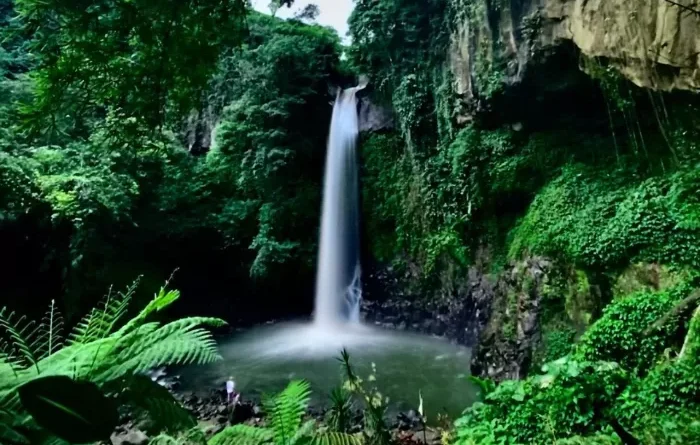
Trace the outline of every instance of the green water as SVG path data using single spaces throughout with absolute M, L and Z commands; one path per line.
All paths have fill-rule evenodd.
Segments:
M 432 424 L 440 412 L 449 414 L 453 419 L 475 401 L 476 391 L 472 384 L 466 380 L 469 368 L 470 350 L 441 339 L 403 332 L 348 325 L 340 326 L 336 329 L 321 329 L 309 324 L 280 324 L 256 328 L 221 342 L 220 350 L 224 360 L 208 366 L 184 369 L 182 373 L 183 389 L 195 391 L 223 386 L 228 376 L 234 376 L 236 388 L 244 398 L 257 398 L 262 394 L 279 392 L 291 379 L 306 379 L 311 383 L 313 391 L 312 405 L 327 405 L 329 391 L 342 383 L 341 368 L 337 358 L 343 346 L 349 351 L 352 363 L 361 377 L 367 381 L 373 362 L 376 366 L 376 385 L 383 396 L 389 397 L 389 415 L 418 408 L 420 390 L 423 398 L 425 412 Z

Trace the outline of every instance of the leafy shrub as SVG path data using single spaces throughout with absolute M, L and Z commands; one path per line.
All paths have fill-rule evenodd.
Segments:
M 191 417 L 174 399 L 170 393 L 148 378 L 138 375 L 155 367 L 179 364 L 208 363 L 220 359 L 212 335 L 201 326 L 221 326 L 226 323 L 218 319 L 197 317 L 181 319 L 165 324 L 149 320 L 179 299 L 179 292 L 162 289 L 134 319 L 123 322 L 135 289 L 134 285 L 124 293 L 109 294 L 104 301 L 83 318 L 68 336 L 64 338 L 62 318 L 53 304 L 42 323 L 37 325 L 4 309 L 0 311 L 0 407 L 4 428 L 0 428 L 0 438 L 11 443 L 39 443 L 37 437 L 47 437 L 47 432 L 38 428 L 19 402 L 19 388 L 37 378 L 47 376 L 65 376 L 97 385 L 101 390 L 116 397 L 119 403 L 133 407 L 137 413 L 147 413 L 157 421 L 162 420 L 165 427 L 178 427 L 182 424 L 193 424 Z
M 697 207 L 693 191 L 698 179 L 697 169 L 691 164 L 673 174 L 642 179 L 632 171 L 588 168 L 581 165 L 567 165 L 560 176 L 544 188 L 537 196 L 522 220 L 512 233 L 511 256 L 516 257 L 525 252 L 529 252 L 564 257 L 584 267 L 601 270 L 618 268 L 632 261 L 644 261 L 700 267 L 700 238 L 696 229 Z
M 16 156 L 0 151 L 0 224 L 18 219 L 22 214 L 28 213 L 39 201 L 39 191 L 35 181 L 36 163 L 29 158 Z
M 391 436 L 388 425 L 385 418 L 387 406 L 389 400 L 382 395 L 376 385 L 376 366 L 372 363 L 372 373 L 368 376 L 366 381 L 356 374 L 354 369 L 350 362 L 350 356 L 344 348 L 338 360 L 341 364 L 345 379 L 344 388 L 351 394 L 355 396 L 362 403 L 364 416 L 364 428 L 362 434 L 365 445 L 389 445 L 391 441 Z
M 352 402 L 350 393 L 340 386 L 331 390 L 330 397 L 331 406 L 327 414 L 327 423 L 331 430 L 339 432 L 347 432 L 350 427 L 350 422 L 352 418 Z
M 576 335 L 576 331 L 570 328 L 561 327 L 563 328 L 548 331 L 543 334 L 544 352 L 542 359 L 545 363 L 553 361 L 568 355 L 571 351 L 574 341 Z
M 652 329 L 653 324 L 673 308 L 675 304 L 690 294 L 693 288 L 686 283 L 663 292 L 643 292 L 629 296 L 622 300 L 615 301 L 605 308 L 603 315 L 582 337 L 576 351 L 576 356 L 583 360 L 600 360 L 615 361 L 629 371 L 642 375 L 648 372 L 667 347 L 679 347 L 678 340 L 679 321 L 677 317 L 664 323 L 660 328 Z
M 627 373 L 615 363 L 599 362 L 579 362 L 566 357 L 544 366 L 545 374 L 532 377 L 522 381 L 507 381 L 502 383 L 493 391 L 487 395 L 483 403 L 477 403 L 470 407 L 456 423 L 458 445 L 516 443 L 547 443 L 557 439 L 580 435 L 586 435 L 600 431 L 606 426 L 606 411 L 614 402 L 629 380 Z
M 657 428 L 663 428 L 669 419 L 685 416 L 698 422 L 700 418 L 700 374 L 697 361 L 677 361 L 663 364 L 652 370 L 646 378 L 637 380 L 627 388 L 618 401 L 616 410 L 619 414 L 620 421 L 624 422 L 636 431 L 643 431 L 655 423 Z M 700 433 L 700 425 L 696 425 L 695 429 Z

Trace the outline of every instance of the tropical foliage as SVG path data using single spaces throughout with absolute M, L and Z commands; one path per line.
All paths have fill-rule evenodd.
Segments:
M 387 405 L 376 370 L 360 378 L 345 351 L 340 358 L 345 383 L 331 394 L 331 407 L 322 426 L 306 420 L 310 385 L 296 380 L 279 394 L 265 399 L 266 426 L 234 425 L 208 439 L 170 393 L 141 374 L 155 366 L 211 362 L 219 357 L 208 328 L 222 325 L 218 318 L 196 317 L 161 323 L 162 311 L 178 300 L 179 292 L 160 289 L 153 300 L 144 299 L 174 267 L 181 267 L 177 285 L 187 296 L 175 310 L 246 317 L 246 304 L 283 314 L 307 311 L 313 283 L 322 169 L 333 88 L 362 73 L 370 76 L 371 102 L 393 109 L 395 128 L 361 137 L 364 257 L 402 278 L 401 284 L 423 299 L 474 296 L 474 275 L 501 274 L 494 287 L 504 298 L 494 299 L 489 316 L 500 341 L 525 355 L 530 374 L 521 380 L 499 382 L 473 377 L 482 397 L 442 436 L 446 444 L 584 443 L 700 443 L 700 405 L 698 275 L 700 268 L 700 126 L 697 95 L 649 91 L 624 80 L 615 64 L 556 51 L 537 51 L 538 15 L 526 16 L 512 34 L 534 63 L 526 72 L 505 62 L 512 50 L 493 26 L 503 16 L 515 23 L 524 2 L 473 0 L 357 0 L 349 24 L 352 43 L 344 48 L 335 31 L 313 23 L 320 11 L 311 4 L 286 21 L 274 16 L 292 0 L 272 0 L 270 16 L 253 12 L 245 0 L 0 0 L 0 243 L 4 256 L 0 321 L 0 442 L 13 444 L 82 442 L 105 438 L 116 422 L 117 405 L 150 419 L 152 443 L 387 445 L 394 440 L 388 426 Z M 539 255 L 558 267 L 536 271 L 548 277 L 521 277 L 511 264 Z M 536 307 L 532 352 L 520 338 L 525 302 Z M 97 302 L 106 286 L 125 284 L 142 272 L 144 293 L 133 286 Z M 37 324 L 13 311 L 35 313 L 51 298 L 49 313 Z M 363 411 L 362 433 L 349 436 L 355 407 Z M 469 52 L 469 63 L 460 61 L 460 50 Z
M 541 374 L 532 376 L 522 381 L 505 381 L 487 393 L 483 401 L 469 408 L 457 423 L 458 444 L 493 443 L 574 443 L 578 440 L 602 441 L 630 443 L 626 438 L 630 436 L 639 443 L 691 443 L 700 437 L 699 413 L 700 379 L 697 370 L 699 357 L 691 352 L 697 338 L 692 326 L 697 323 L 697 312 L 691 320 L 687 311 L 679 317 L 673 308 L 692 292 L 692 286 L 684 284 L 668 291 L 643 293 L 615 302 L 608 307 L 603 315 L 584 335 L 571 354 L 543 366 Z
M 138 412 L 148 413 L 160 428 L 175 428 L 183 424 L 193 425 L 193 419 L 177 403 L 169 392 L 142 374 L 154 367 L 181 364 L 205 364 L 220 359 L 213 337 L 204 327 L 218 327 L 226 324 L 220 319 L 196 317 L 186 318 L 163 324 L 153 319 L 179 298 L 179 292 L 163 288 L 137 315 L 130 319 L 126 318 L 136 285 L 121 293 L 110 293 L 68 333 L 64 333 L 62 317 L 53 303 L 42 321 L 37 324 L 4 309 L 0 312 L 0 410 L 3 416 L 2 443 L 48 443 L 54 431 L 42 429 L 35 421 L 40 419 L 29 415 L 25 394 L 34 383 L 48 377 L 66 377 L 73 381 L 93 384 L 102 391 L 116 398 L 119 404 L 128 405 Z M 37 397 L 49 390 L 59 391 L 66 383 L 49 381 Z M 75 399 L 77 395 L 69 393 L 64 398 Z
M 311 281 L 325 140 L 330 108 L 329 82 L 339 80 L 340 39 L 333 31 L 311 23 L 309 19 L 284 21 L 246 10 L 241 0 L 217 0 L 191 3 L 114 1 L 74 2 L 3 1 L 0 5 L 2 28 L 0 74 L 0 239 L 21 259 L 17 279 L 2 283 L 8 295 L 31 310 L 38 294 L 67 294 L 57 302 L 71 322 L 95 303 L 95 295 L 111 284 L 124 285 L 135 275 L 143 272 L 147 285 L 162 280 L 175 266 L 181 269 L 178 280 L 186 283 L 203 267 L 228 269 L 250 294 L 275 295 L 280 286 L 263 278 L 272 273 L 293 275 L 301 284 L 290 292 L 305 292 Z M 225 279 L 213 274 L 212 285 L 223 292 Z M 38 281 L 33 273 L 52 278 Z

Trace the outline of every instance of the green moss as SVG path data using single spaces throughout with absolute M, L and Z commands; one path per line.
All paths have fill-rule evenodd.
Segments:
M 665 315 L 679 302 L 688 296 L 694 288 L 688 284 L 683 284 L 666 291 L 658 292 L 642 292 L 614 302 L 605 308 L 603 315 L 582 337 L 576 351 L 576 356 L 583 360 L 604 360 L 615 361 L 636 374 L 645 375 L 668 348 L 680 350 L 680 343 L 677 335 L 681 324 L 677 316 L 669 320 L 661 327 L 654 329 L 653 324 Z
M 623 298 L 631 294 L 643 291 L 654 291 L 665 290 L 670 288 L 689 278 L 689 271 L 685 270 L 678 270 L 662 265 L 639 262 L 628 266 L 623 272 L 619 274 L 613 286 L 613 294 L 615 298 Z
M 504 315 L 502 331 L 505 338 L 512 341 L 516 340 L 517 336 L 518 314 L 519 314 L 518 307 L 518 293 L 514 290 L 510 289 L 507 294 L 506 301 L 506 307 Z

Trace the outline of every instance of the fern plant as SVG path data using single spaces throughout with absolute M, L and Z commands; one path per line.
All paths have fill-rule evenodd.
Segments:
M 310 387 L 307 381 L 292 381 L 281 393 L 273 397 L 266 397 L 263 401 L 263 407 L 267 417 L 268 426 L 264 428 L 255 427 L 247 425 L 236 425 L 227 428 L 210 439 L 207 445 L 261 445 L 265 444 L 276 445 L 361 445 L 362 441 L 358 436 L 335 432 L 319 434 L 314 431 L 315 422 L 311 420 L 303 423 L 303 417 L 310 399 Z
M 146 413 L 162 428 L 177 428 L 194 425 L 194 421 L 168 392 L 141 374 L 155 367 L 186 364 L 205 364 L 220 359 L 215 342 L 204 326 L 219 327 L 226 323 L 220 319 L 199 317 L 185 318 L 165 324 L 149 320 L 156 314 L 164 310 L 179 298 L 179 292 L 162 288 L 140 313 L 130 320 L 124 320 L 138 282 L 122 293 L 109 293 L 101 303 L 86 315 L 68 335 L 64 337 L 62 319 L 53 301 L 42 323 L 37 324 L 4 309 L 0 310 L 0 415 L 2 419 L 0 431 L 0 443 L 20 444 L 37 443 L 63 443 L 37 425 L 20 403 L 18 388 L 37 378 L 49 376 L 66 376 L 77 381 L 92 382 L 104 392 L 113 396 L 122 404 L 130 405 L 139 412 Z

